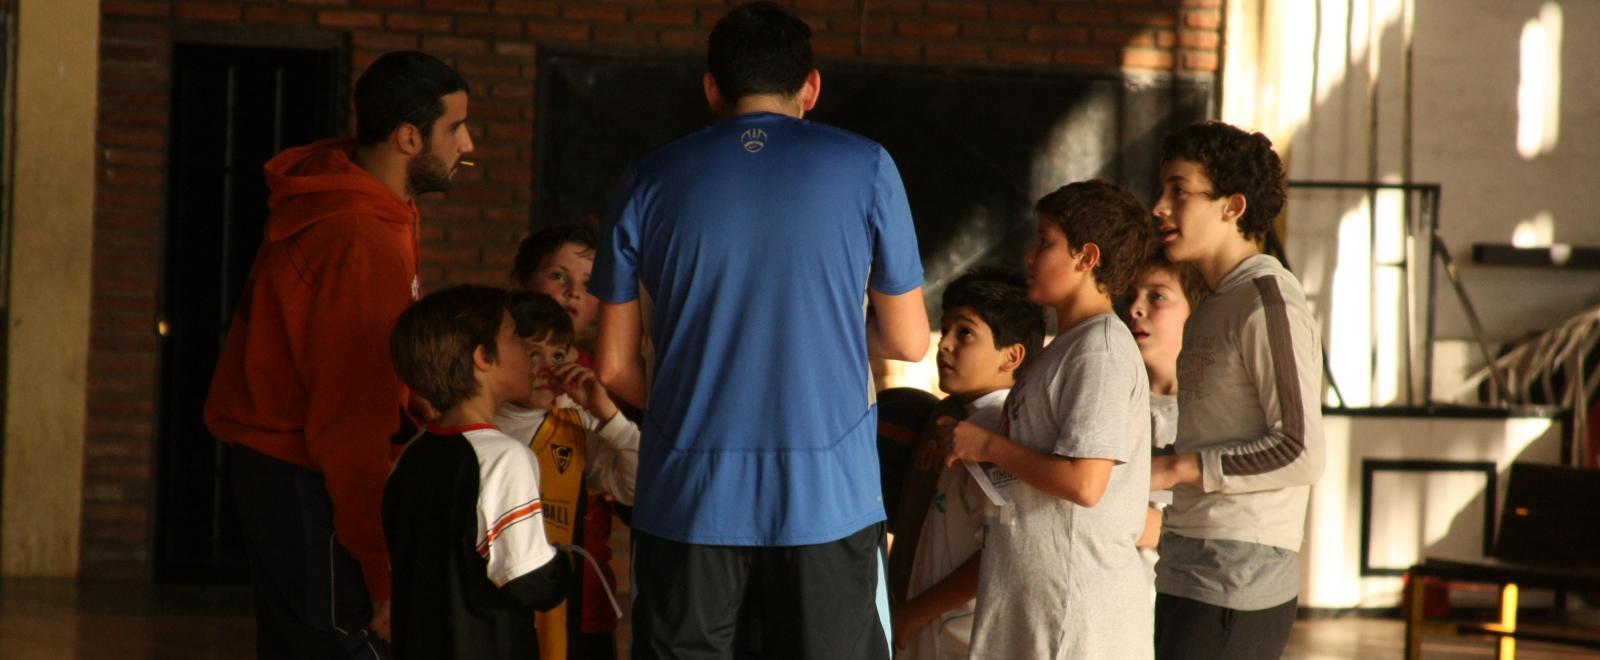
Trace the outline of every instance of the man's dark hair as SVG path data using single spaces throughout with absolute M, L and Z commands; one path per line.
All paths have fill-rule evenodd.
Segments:
M 1209 121 L 1191 125 L 1165 137 L 1162 143 L 1162 161 L 1187 160 L 1201 165 L 1213 184 L 1213 189 L 1208 196 L 1213 199 L 1242 193 L 1246 200 L 1246 211 L 1237 221 L 1237 228 L 1246 239 L 1259 240 L 1270 231 L 1272 220 L 1282 211 L 1286 196 L 1285 172 L 1279 156 L 1273 151 L 1271 140 L 1260 132 L 1249 132 L 1223 122 Z
M 814 67 L 810 41 L 811 29 L 806 23 L 784 8 L 771 2 L 749 2 L 734 9 L 717 22 L 708 39 L 707 65 L 723 98 L 730 102 L 755 94 L 774 94 L 789 97 L 798 92 Z
M 552 341 L 569 344 L 574 341 L 575 335 L 572 320 L 563 307 L 548 295 L 529 291 L 517 291 L 510 293 L 507 308 L 515 326 L 515 332 L 520 338 Z
M 1026 280 L 1020 273 L 1009 269 L 986 268 L 970 271 L 950 283 L 943 292 L 941 303 L 944 312 L 961 307 L 969 308 L 991 329 L 996 350 L 1015 344 L 1022 344 L 1025 350 L 1025 359 L 1036 355 L 1042 350 L 1045 327 L 1044 309 L 1029 300 Z
M 476 348 L 483 347 L 489 360 L 498 360 L 496 339 L 506 311 L 507 293 L 502 289 L 464 283 L 426 295 L 400 315 L 390 337 L 390 356 L 399 378 L 442 413 L 451 409 L 478 393 L 473 355 Z
M 539 229 L 527 236 L 519 245 L 514 261 L 512 272 L 513 281 L 520 286 L 527 287 L 544 259 L 555 253 L 562 247 L 568 244 L 578 245 L 585 251 L 593 253 L 597 246 L 596 234 L 590 227 L 580 224 L 562 224 Z
M 398 51 L 385 54 L 372 63 L 357 81 L 354 91 L 354 103 L 356 115 L 356 140 L 359 145 L 368 146 L 384 142 L 402 124 L 412 124 L 420 130 L 424 144 L 430 139 L 434 123 L 445 113 L 442 97 L 460 91 L 470 91 L 467 82 L 451 67 L 437 58 L 419 51 Z
M 1110 182 L 1097 179 L 1072 183 L 1042 197 L 1034 207 L 1040 221 L 1054 224 L 1065 234 L 1070 248 L 1077 252 L 1090 242 L 1098 246 L 1100 258 L 1092 273 L 1098 288 L 1115 300 L 1132 285 L 1137 268 L 1155 240 L 1154 226 L 1149 213 L 1141 202 L 1126 188 Z

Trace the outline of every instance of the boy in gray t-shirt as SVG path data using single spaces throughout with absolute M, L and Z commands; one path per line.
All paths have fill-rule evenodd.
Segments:
M 1059 335 L 1021 374 L 1008 400 L 999 433 L 947 418 L 938 421 L 951 447 L 947 461 L 968 460 L 992 464 L 987 473 L 1008 502 L 988 529 L 980 569 L 977 612 L 971 647 L 972 658 L 1150 658 L 1152 618 L 1147 575 L 1134 544 L 1142 531 L 1149 490 L 1150 429 L 1148 381 L 1133 334 L 1113 314 L 1111 300 L 1129 286 L 1135 268 L 1154 238 L 1142 205 L 1124 188 L 1099 180 L 1067 185 L 1037 202 L 1038 242 L 1026 259 L 1031 300 L 1056 310 Z

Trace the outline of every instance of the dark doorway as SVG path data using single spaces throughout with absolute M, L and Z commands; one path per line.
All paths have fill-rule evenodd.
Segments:
M 243 581 L 247 569 L 226 472 L 227 451 L 206 430 L 201 416 L 209 383 L 236 304 L 262 238 L 268 207 L 262 165 L 282 149 L 341 134 L 346 122 L 346 60 L 343 47 L 303 48 L 259 47 L 180 42 L 173 45 L 172 107 L 162 311 L 164 327 L 158 436 L 155 569 L 158 580 Z
M 939 299 L 945 282 L 978 264 L 1019 268 L 1033 237 L 1032 205 L 1039 196 L 1073 180 L 1098 177 L 1126 184 L 1148 202 L 1155 200 L 1160 138 L 1174 129 L 1210 116 L 1214 87 L 1210 77 L 1053 75 L 857 65 L 823 66 L 822 96 L 808 118 L 855 132 L 881 143 L 895 160 L 904 181 L 916 224 L 931 305 Z M 540 58 L 537 137 L 540 142 L 533 226 L 602 218 L 612 189 L 628 162 L 714 121 L 701 92 L 702 61 L 686 59 L 634 59 L 552 53 Z M 641 110 L 639 99 L 649 99 L 648 110 Z

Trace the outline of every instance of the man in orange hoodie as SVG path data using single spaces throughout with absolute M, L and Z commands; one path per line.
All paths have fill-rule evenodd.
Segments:
M 380 658 L 388 656 L 390 574 L 380 513 L 383 488 L 393 456 L 417 426 L 387 352 L 392 324 L 420 293 L 417 194 L 447 191 L 462 156 L 474 148 L 466 128 L 468 84 L 444 62 L 418 51 L 389 53 L 374 61 L 354 86 L 357 138 L 328 140 L 284 151 L 265 165 L 271 211 L 263 242 L 242 295 L 209 392 L 204 418 L 213 435 L 232 445 L 231 477 L 252 567 L 258 623 L 259 658 Z

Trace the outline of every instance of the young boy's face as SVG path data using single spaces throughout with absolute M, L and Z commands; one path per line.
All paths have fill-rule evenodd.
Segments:
M 1029 299 L 1036 304 L 1055 308 L 1070 298 L 1088 274 L 1077 270 L 1079 255 L 1075 254 L 1065 234 L 1056 223 L 1044 220 L 1038 223 L 1036 244 L 1025 257 Z
M 996 348 L 992 330 L 980 316 L 968 307 L 956 307 L 945 311 L 941 321 L 941 334 L 936 361 L 938 369 L 940 389 L 952 395 L 967 398 L 973 398 L 1000 389 L 1011 387 L 1013 383 L 1012 358 L 1004 349 Z
M 1235 223 L 1226 218 L 1224 213 L 1229 202 L 1227 197 L 1213 198 L 1215 191 L 1213 183 L 1202 165 L 1191 160 L 1168 160 L 1161 168 L 1162 195 L 1151 211 L 1159 222 L 1158 229 L 1169 260 L 1176 262 L 1195 262 L 1220 250 L 1224 240 L 1230 237 L 1242 237 Z
M 562 305 L 572 319 L 574 327 L 580 334 L 584 333 L 594 321 L 598 311 L 598 300 L 586 290 L 594 263 L 594 251 L 577 243 L 566 243 L 542 260 L 538 269 L 528 283 L 529 290 L 548 295 Z
M 1147 367 L 1173 370 L 1182 345 L 1182 335 L 1184 324 L 1191 310 L 1180 281 L 1172 272 L 1163 268 L 1148 268 L 1138 277 L 1132 290 L 1132 296 L 1126 312 L 1128 325 L 1134 336 Z
M 554 395 L 544 374 L 545 369 L 574 361 L 577 357 L 570 342 L 560 341 L 548 335 L 542 338 L 522 338 L 520 346 L 529 360 L 529 370 L 523 374 L 531 373 L 530 384 L 534 398 L 553 400 Z M 549 407 L 547 402 L 546 404 L 538 407 Z
M 496 346 L 497 356 L 488 376 L 493 381 L 496 393 L 500 400 L 495 403 L 523 399 L 529 396 L 532 384 L 527 376 L 531 368 L 529 356 L 524 348 L 523 340 L 515 334 L 515 325 L 509 313 L 503 313 L 501 326 L 496 336 Z

